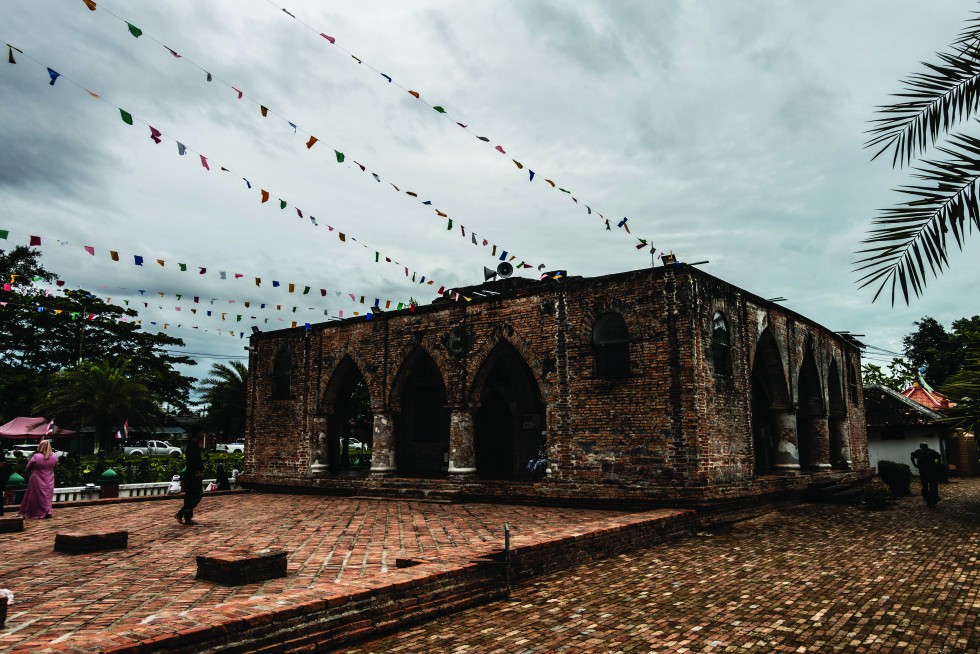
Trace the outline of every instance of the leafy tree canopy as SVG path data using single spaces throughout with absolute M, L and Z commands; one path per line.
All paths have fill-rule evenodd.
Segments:
M 916 379 L 916 370 L 901 358 L 894 358 L 888 367 L 887 371 L 881 366 L 875 364 L 867 363 L 862 366 L 862 382 L 864 386 L 879 385 L 901 392 L 910 386 Z
M 48 377 L 58 371 L 68 369 L 79 361 L 113 360 L 125 356 L 128 360 L 128 374 L 153 388 L 161 400 L 179 408 L 185 407 L 192 380 L 175 370 L 175 364 L 194 365 L 193 359 L 169 353 L 164 349 L 183 347 L 183 340 L 164 334 L 148 334 L 136 323 L 137 311 L 108 304 L 84 289 L 61 290 L 54 287 L 57 276 L 41 266 L 39 251 L 20 246 L 8 251 L 0 250 L 0 274 L 6 283 L 12 279 L 10 291 L 1 293 L 6 306 L 0 307 L 0 416 L 7 418 L 31 414 Z
M 980 343 L 980 316 L 966 317 L 953 321 L 951 330 L 947 331 L 939 322 L 928 316 L 914 323 L 917 329 L 903 338 L 904 353 L 913 368 L 922 370 L 926 381 L 930 386 L 937 388 L 941 386 L 964 366 L 967 352 L 972 343 Z
M 137 378 L 130 368 L 130 360 L 121 358 L 115 361 L 103 361 L 97 362 L 81 361 L 72 367 L 61 370 L 50 376 L 35 409 L 42 414 L 63 417 L 77 425 L 85 424 L 95 426 L 97 441 L 101 449 L 111 449 L 114 432 L 127 420 L 142 425 L 155 426 L 162 417 L 161 396 Z

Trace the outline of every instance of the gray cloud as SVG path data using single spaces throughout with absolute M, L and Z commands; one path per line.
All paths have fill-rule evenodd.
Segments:
M 945 322 L 972 311 L 960 299 L 972 296 L 972 269 L 960 265 L 930 287 L 927 297 L 909 309 L 869 305 L 870 294 L 855 290 L 851 256 L 875 211 L 896 201 L 889 188 L 906 181 L 905 173 L 869 161 L 861 146 L 867 121 L 919 59 L 945 46 L 968 16 L 960 3 L 875 0 L 857 4 L 818 4 L 795 0 L 742 3 L 690 2 L 491 2 L 478 0 L 449 9 L 438 3 L 399 5 L 371 0 L 349 7 L 298 0 L 289 9 L 311 26 L 336 36 L 336 47 L 265 3 L 99 3 L 139 25 L 146 34 L 137 40 L 108 15 L 52 0 L 11 0 L 0 5 L 1 37 L 235 172 L 204 171 L 194 156 L 179 158 L 172 140 L 153 145 L 146 125 L 125 126 L 116 112 L 62 81 L 50 88 L 44 69 L 26 61 L 0 69 L 0 228 L 67 240 L 71 246 L 43 249 L 46 265 L 71 282 L 134 300 L 133 289 L 298 306 L 302 297 L 248 283 L 145 267 L 77 253 L 81 244 L 159 258 L 344 291 L 344 297 L 311 298 L 318 309 L 364 311 L 345 295 L 430 301 L 436 289 L 406 279 L 404 266 L 448 286 L 477 283 L 498 258 L 459 234 L 460 224 L 523 257 L 580 274 L 603 274 L 650 265 L 649 254 L 634 251 L 631 240 L 584 210 L 585 203 L 612 219 L 628 215 L 635 232 L 688 260 L 710 259 L 709 272 L 765 296 L 786 295 L 792 308 L 834 328 L 868 333 L 868 341 L 889 348 L 925 312 Z M 159 301 L 141 312 L 148 321 L 179 323 L 189 349 L 241 355 L 242 343 L 214 318 L 188 325 L 187 314 Z M 320 137 L 313 150 L 281 120 L 259 116 L 258 109 L 147 39 L 152 35 Z M 377 183 L 348 159 L 360 160 L 400 187 Z M 417 88 L 428 103 L 446 106 L 448 120 L 404 91 Z M 274 312 L 259 319 L 263 330 L 292 322 Z M 542 182 L 546 177 L 572 190 L 580 204 Z M 457 119 L 493 141 L 487 145 L 454 124 Z M 404 88 L 385 82 L 369 65 L 391 74 Z M 436 202 L 431 208 L 404 194 L 407 189 Z M 374 263 L 375 250 L 403 265 Z M 257 189 L 270 189 L 274 200 L 262 205 Z M 954 262 L 968 261 L 977 251 L 973 243 Z M 333 149 L 346 151 L 348 161 L 337 163 Z M 363 58 L 359 66 L 338 45 Z M 434 208 L 450 213 L 452 227 Z

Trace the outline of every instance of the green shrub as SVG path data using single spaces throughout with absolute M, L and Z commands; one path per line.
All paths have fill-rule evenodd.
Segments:
M 909 465 L 888 461 L 878 461 L 878 473 L 881 479 L 889 488 L 892 494 L 896 496 L 908 496 L 912 494 L 910 489 L 913 476 Z
M 55 485 L 60 488 L 82 486 L 88 483 L 98 484 L 99 477 L 105 469 L 111 468 L 118 474 L 120 483 L 143 483 L 170 482 L 174 475 L 179 475 L 185 466 L 185 459 L 183 455 L 175 457 L 129 457 L 101 452 L 97 455 L 84 455 L 70 454 L 60 458 L 55 470 Z M 226 472 L 230 475 L 231 470 L 243 470 L 243 453 L 225 453 L 203 452 L 202 457 L 205 467 L 205 475 L 209 478 L 215 477 L 217 463 L 223 463 Z M 25 472 L 26 459 L 11 459 L 11 469 L 21 474 L 27 481 L 30 472 Z

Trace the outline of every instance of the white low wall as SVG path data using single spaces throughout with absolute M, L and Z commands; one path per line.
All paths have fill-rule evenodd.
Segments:
M 100 498 L 99 486 L 94 486 L 66 487 L 54 489 L 53 502 L 79 501 Z M 160 495 L 165 495 L 170 482 L 159 482 L 153 483 L 121 484 L 119 488 L 119 497 L 136 497 Z M 216 483 L 216 479 L 204 479 L 201 487 L 206 488 L 211 483 Z M 231 489 L 236 490 L 240 488 L 236 480 L 231 482 Z
M 77 501 L 92 499 L 97 499 L 99 496 L 99 490 L 97 486 L 90 487 L 83 486 L 79 487 L 72 487 L 56 488 L 54 491 L 53 502 Z

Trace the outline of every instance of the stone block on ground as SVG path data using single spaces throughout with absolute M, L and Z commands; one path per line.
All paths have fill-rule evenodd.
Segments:
M 24 519 L 20 516 L 4 516 L 0 518 L 0 533 L 11 533 L 24 531 Z
M 55 551 L 70 554 L 77 554 L 116 549 L 124 549 L 128 547 L 128 531 L 107 531 L 105 532 L 73 532 L 56 534 L 54 547 Z
M 258 551 L 242 550 L 223 550 L 197 556 L 197 579 L 208 581 L 227 586 L 239 586 L 287 576 L 286 552 L 282 550 L 263 549 Z

